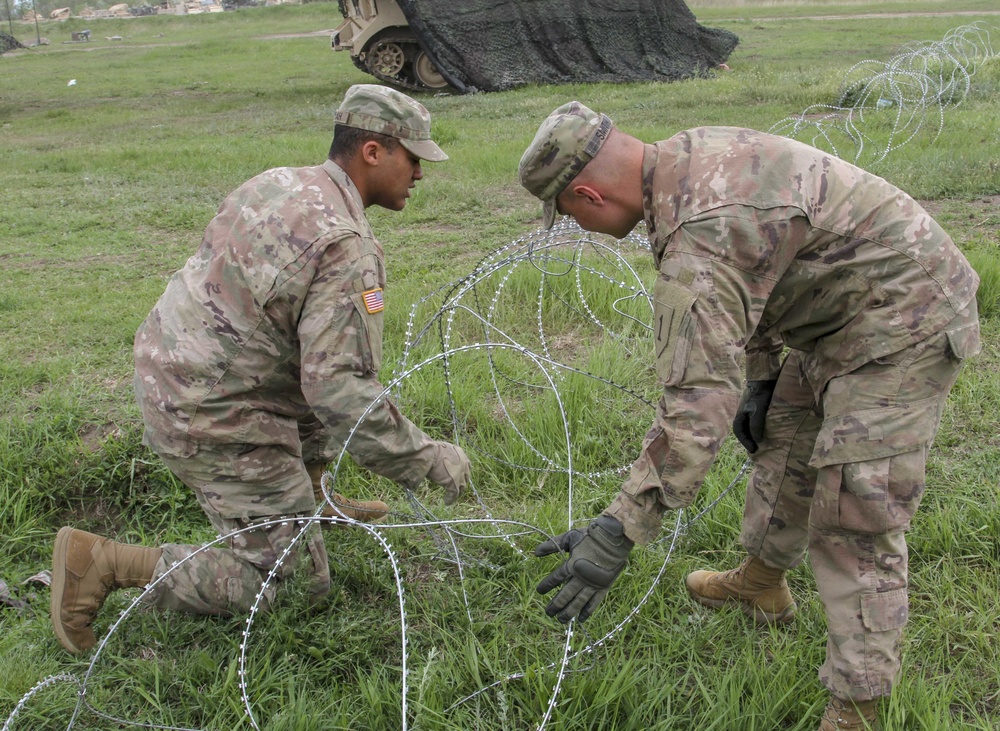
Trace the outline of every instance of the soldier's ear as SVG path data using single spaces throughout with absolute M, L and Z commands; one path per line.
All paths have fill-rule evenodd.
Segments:
M 386 149 L 379 143 L 373 140 L 369 140 L 363 143 L 359 151 L 359 156 L 364 163 L 375 166 L 379 165 Z
M 604 196 L 600 191 L 591 185 L 587 184 L 571 184 L 570 189 L 570 193 L 579 202 L 585 201 L 590 204 L 599 206 L 604 204 Z

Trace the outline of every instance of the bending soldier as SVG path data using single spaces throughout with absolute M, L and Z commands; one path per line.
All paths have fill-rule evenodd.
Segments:
M 876 700 L 889 694 L 900 666 L 899 641 L 908 614 L 906 532 L 924 490 L 926 455 L 939 425 L 943 405 L 965 359 L 978 352 L 977 275 L 945 232 L 910 196 L 874 175 L 802 143 L 746 129 L 706 127 L 689 130 L 649 145 L 616 129 L 609 118 L 573 101 L 555 110 L 542 124 L 519 166 L 520 183 L 544 203 L 544 225 L 551 226 L 557 212 L 571 216 L 585 229 L 623 237 L 644 219 L 658 273 L 653 292 L 653 327 L 657 372 L 664 388 L 655 419 L 621 492 L 585 532 L 571 531 L 537 547 L 537 556 L 566 550 L 570 558 L 538 585 L 541 594 L 562 586 L 545 610 L 564 622 L 589 616 L 625 565 L 634 543 L 647 544 L 659 534 L 663 512 L 691 504 L 730 426 L 753 459 L 740 540 L 748 555 L 739 567 L 725 572 L 696 571 L 685 579 L 694 600 L 715 609 L 731 603 L 760 623 L 790 621 L 796 608 L 784 577 L 808 552 L 828 622 L 827 657 L 818 674 L 831 696 L 819 729 L 863 729 L 876 722 Z M 744 361 L 747 383 L 740 394 Z
M 125 545 L 68 526 L 60 529 L 54 545 L 51 611 L 55 634 L 68 651 L 79 654 L 96 644 L 92 624 L 108 592 L 124 586 L 143 586 L 169 572 L 147 598 L 152 605 L 206 615 L 248 611 L 268 574 L 300 529 L 293 518 L 313 515 L 326 498 L 320 487 L 324 467 L 347 443 L 350 456 L 362 466 L 412 489 L 427 478 L 445 488 L 445 503 L 454 502 L 466 487 L 471 466 L 461 447 L 432 440 L 384 399 L 359 423 L 363 414 L 384 390 L 376 378 L 381 364 L 385 276 L 383 252 L 366 219 L 365 209 L 372 205 L 401 211 L 422 173 L 421 160 L 442 161 L 448 157 L 430 138 L 430 115 L 420 103 L 396 91 L 373 84 L 351 86 L 338 110 L 329 159 L 319 166 L 273 169 L 256 176 L 227 197 L 206 230 L 201 248 L 174 277 L 135 337 L 135 390 L 145 424 L 144 441 L 193 492 L 218 533 L 224 536 L 258 523 L 271 522 L 199 553 L 176 570 L 170 569 L 200 547 L 168 544 L 158 548 Z M 321 596 L 331 586 L 327 558 L 321 534 L 313 527 L 294 547 L 275 575 L 283 580 L 300 567 L 309 573 L 311 590 Z M 324 513 L 362 521 L 382 519 L 388 508 L 384 503 L 351 501 L 334 494 Z M 273 583 L 264 594 L 265 608 L 274 600 Z

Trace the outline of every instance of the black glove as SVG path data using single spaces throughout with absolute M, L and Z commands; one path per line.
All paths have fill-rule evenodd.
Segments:
M 582 622 L 591 615 L 614 581 L 624 568 L 634 544 L 625 534 L 621 523 L 611 516 L 601 515 L 590 524 L 585 532 L 574 529 L 546 541 L 534 549 L 534 556 L 544 556 L 561 551 L 569 553 L 569 559 L 539 583 L 536 590 L 544 595 L 559 585 L 565 585 L 545 608 L 547 616 L 557 615 L 560 622 L 567 623 L 576 616 Z
M 748 381 L 741 398 L 737 413 L 733 422 L 733 432 L 741 444 L 752 454 L 758 450 L 758 443 L 764 439 L 764 428 L 766 413 L 769 407 L 777 380 L 763 380 L 761 381 Z

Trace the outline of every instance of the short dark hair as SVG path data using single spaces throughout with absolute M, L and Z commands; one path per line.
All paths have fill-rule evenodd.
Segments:
M 334 131 L 334 137 L 328 155 L 329 159 L 334 160 L 346 161 L 355 155 L 366 142 L 371 141 L 378 142 L 390 153 L 400 146 L 399 140 L 391 136 L 354 127 L 337 124 Z

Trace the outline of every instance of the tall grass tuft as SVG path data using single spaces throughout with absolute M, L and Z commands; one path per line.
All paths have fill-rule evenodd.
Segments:
M 970 263 L 980 276 L 980 284 L 977 294 L 977 301 L 980 317 L 1000 317 L 1000 253 L 992 249 L 976 249 L 966 253 Z

